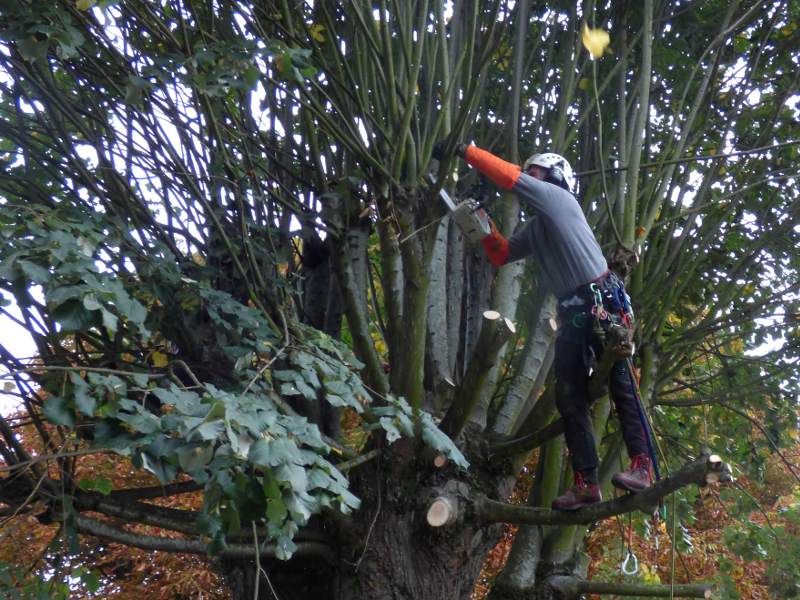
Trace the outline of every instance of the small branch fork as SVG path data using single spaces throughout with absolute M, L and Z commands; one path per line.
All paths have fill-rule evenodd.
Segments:
M 732 481 L 730 466 L 717 455 L 712 455 L 688 464 L 674 473 L 636 494 L 628 494 L 605 502 L 589 505 L 574 511 L 560 511 L 543 508 L 530 508 L 510 505 L 483 497 L 475 500 L 474 507 L 474 519 L 484 523 L 532 524 L 537 525 L 585 525 L 614 516 L 635 511 L 651 513 L 660 500 L 676 490 L 691 484 L 695 484 L 702 487 L 710 483 Z

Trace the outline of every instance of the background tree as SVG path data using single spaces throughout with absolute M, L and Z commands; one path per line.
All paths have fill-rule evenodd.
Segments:
M 2 290 L 13 298 L 39 350 L 36 363 L 24 363 L 3 349 L 1 359 L 57 470 L 48 470 L 19 443 L 7 420 L 0 420 L 6 470 L 1 494 L 12 522 L 28 512 L 59 523 L 52 555 L 78 552 L 78 533 L 149 550 L 214 554 L 235 598 L 377 597 L 451 598 L 469 595 L 484 559 L 508 522 L 522 525 L 491 595 L 496 598 L 571 596 L 585 589 L 586 561 L 580 550 L 591 521 L 650 506 L 671 493 L 668 528 L 692 510 L 693 484 L 705 485 L 710 451 L 757 477 L 768 452 L 782 458 L 797 426 L 797 220 L 798 36 L 794 3 L 653 2 L 604 5 L 489 1 L 238 2 L 64 0 L 53 3 L 2 2 L 1 142 Z M 566 515 L 545 508 L 570 479 L 547 374 L 552 357 L 554 299 L 539 285 L 532 262 L 495 270 L 446 217 L 438 194 L 484 196 L 507 236 L 529 219 L 517 202 L 454 161 L 431 165 L 430 150 L 438 139 L 470 141 L 516 162 L 537 149 L 563 153 L 582 171 L 578 195 L 616 271 L 630 277 L 643 400 L 658 437 L 664 480 L 647 492 Z M 75 478 L 78 452 L 119 452 L 163 482 L 154 489 L 103 489 Z M 594 406 L 605 483 L 620 465 L 621 443 L 603 393 Z M 370 438 L 358 452 L 337 442 L 342 405 L 361 413 Z M 504 504 L 528 453 L 539 447 L 535 481 L 524 509 Z M 202 510 L 158 508 L 144 500 L 204 489 Z M 586 25 L 612 32 L 611 52 L 595 61 L 581 46 Z M 183 534 L 179 537 L 126 531 L 109 523 L 111 517 Z M 783 562 L 774 590 L 794 594 L 797 569 Z

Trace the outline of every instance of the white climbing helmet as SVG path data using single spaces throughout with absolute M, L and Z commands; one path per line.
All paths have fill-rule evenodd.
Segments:
M 564 188 L 568 191 L 572 192 L 574 181 L 573 170 L 565 158 L 560 155 L 553 153 L 545 153 L 543 154 L 535 154 L 527 159 L 523 166 L 522 170 L 525 174 L 532 165 L 537 165 L 541 167 L 549 169 L 547 176 L 544 180 Z

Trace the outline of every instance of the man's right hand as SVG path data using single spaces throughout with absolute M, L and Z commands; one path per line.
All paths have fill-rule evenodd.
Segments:
M 504 265 L 509 253 L 509 243 L 500 233 L 497 229 L 494 223 L 490 219 L 491 229 L 491 234 L 482 239 L 481 242 L 491 262 L 496 266 L 500 266 Z
M 445 141 L 442 140 L 436 143 L 433 147 L 431 154 L 431 158 L 433 158 L 440 162 L 445 159 Z M 468 145 L 459 142 L 457 143 L 454 151 L 454 155 L 461 158 L 465 158 Z

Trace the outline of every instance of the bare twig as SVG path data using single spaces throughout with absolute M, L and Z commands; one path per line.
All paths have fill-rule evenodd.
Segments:
M 256 382 L 263 374 L 282 354 L 287 348 L 288 344 L 286 344 L 280 348 L 273 358 L 270 359 L 259 371 L 253 378 L 245 389 L 242 395 L 246 395 L 252 387 Z
M 678 159 L 661 162 L 646 163 L 639 165 L 639 169 L 662 166 L 707 160 L 719 160 L 733 157 L 765 152 L 784 147 L 796 145 L 800 145 L 800 140 L 794 140 L 769 146 L 762 147 L 746 151 L 734 152 L 728 154 L 708 155 Z M 611 169 L 598 169 L 576 173 L 574 177 L 584 177 L 598 174 L 602 172 L 609 173 L 629 170 L 628 166 Z
M 117 370 L 82 366 L 78 367 L 43 366 L 34 367 L 12 371 L 0 375 L 0 379 L 5 379 L 14 377 L 21 374 L 43 372 L 90 372 L 128 377 L 135 376 L 144 376 L 153 379 L 160 379 L 166 377 L 166 374 L 156 374 L 140 372 L 122 371 Z

